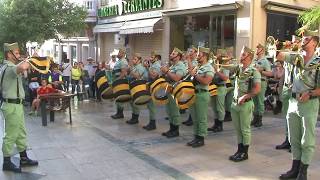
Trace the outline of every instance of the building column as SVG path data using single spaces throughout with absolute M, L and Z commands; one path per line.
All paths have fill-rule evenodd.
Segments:
M 82 56 L 82 43 L 81 42 L 77 42 L 76 53 L 77 60 L 78 62 L 83 61 Z
M 163 16 L 163 24 L 164 28 L 162 36 L 162 51 L 163 49 L 161 56 L 162 61 L 166 61 L 169 60 L 170 46 L 170 17 L 168 16 Z
M 60 40 L 58 42 L 58 62 L 61 63 L 62 63 L 62 57 L 63 47 Z

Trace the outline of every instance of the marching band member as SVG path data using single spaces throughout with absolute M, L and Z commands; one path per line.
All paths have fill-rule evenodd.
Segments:
M 256 69 L 260 72 L 261 76 L 261 90 L 258 95 L 253 98 L 254 106 L 254 118 L 252 122 L 251 123 L 252 126 L 257 127 L 261 127 L 262 125 L 262 117 L 264 113 L 265 107 L 264 102 L 265 96 L 265 92 L 267 88 L 267 77 L 273 76 L 272 75 L 271 66 L 269 61 L 265 58 L 265 48 L 262 44 L 258 44 L 256 48 L 256 53 L 257 57 L 254 62 L 255 64 Z
M 159 77 L 160 77 L 161 73 L 160 67 L 161 69 L 161 62 L 160 64 L 161 58 L 161 57 L 156 51 L 152 51 L 150 61 L 145 65 L 150 68 L 148 68 L 149 81 L 153 81 Z M 156 122 L 155 120 L 156 108 L 154 103 L 151 99 L 150 101 L 147 105 L 148 110 L 149 108 L 149 113 L 150 119 L 149 117 L 149 122 L 147 125 L 143 126 L 144 129 L 149 131 L 152 130 L 156 129 Z
M 210 97 L 208 90 L 208 86 L 211 82 L 213 77 L 213 68 L 208 61 L 210 50 L 209 48 L 199 47 L 199 54 L 198 52 L 197 60 L 200 66 L 198 69 L 189 69 L 190 76 L 193 76 L 195 84 L 195 103 L 189 108 L 192 118 L 194 122 L 194 134 L 195 136 L 193 140 L 187 143 L 188 146 L 196 147 L 200 147 L 204 145 L 204 138 L 207 134 L 208 120 L 207 122 L 208 109 L 207 109 Z
M 198 49 L 194 46 L 192 46 L 188 53 L 189 53 L 186 58 L 187 58 L 186 63 L 187 63 L 187 67 L 190 69 L 194 69 L 198 64 L 197 57 L 198 51 L 197 53 Z M 193 125 L 193 123 L 192 118 L 190 113 L 189 116 L 187 120 L 181 123 L 187 126 L 189 126 Z
M 289 142 L 288 133 L 288 125 L 286 116 L 287 114 L 289 104 L 289 100 L 291 97 L 292 89 L 293 77 L 293 73 L 294 65 L 286 62 L 283 62 L 284 74 L 284 81 L 282 89 L 281 97 L 282 103 L 282 114 L 284 117 L 286 125 L 286 131 L 285 135 L 286 135 L 285 141 L 281 144 L 276 146 L 276 149 L 280 150 L 283 149 L 289 149 L 290 152 L 291 150 L 291 146 Z M 292 42 L 293 40 L 293 46 L 300 47 L 301 45 L 301 38 L 297 37 L 298 36 L 293 36 Z M 299 49 L 298 47 L 297 51 Z
M 223 131 L 223 123 L 225 116 L 225 100 L 227 92 L 226 83 L 226 82 L 229 78 L 229 70 L 223 67 L 218 68 L 218 66 L 214 65 L 215 75 L 213 78 L 213 82 L 217 87 L 217 95 L 211 97 L 211 102 L 214 114 L 215 119 L 214 120 L 214 125 L 210 128 L 208 128 L 208 131 L 211 131 L 215 133 Z M 217 62 L 222 64 L 223 59 L 226 55 L 226 54 L 223 49 L 219 51 L 221 52 L 217 55 L 219 62 Z
M 319 107 L 320 86 L 319 79 L 319 70 L 320 58 L 315 53 L 316 48 L 319 43 L 319 37 L 317 32 L 305 30 L 302 42 L 302 50 L 301 54 L 279 53 L 276 60 L 287 62 L 294 65 L 291 97 L 289 100 L 289 105 L 287 114 L 287 118 L 289 131 L 289 140 L 291 145 L 292 155 L 292 166 L 290 170 L 279 177 L 281 179 L 289 179 L 296 178 L 299 180 L 307 180 L 307 170 L 313 156 L 315 149 L 316 134 L 315 131 Z
M 238 148 L 237 152 L 233 155 L 229 157 L 229 160 L 236 162 L 242 161 L 248 159 L 248 151 L 249 145 L 251 141 L 251 131 L 250 122 L 252 118 L 253 107 L 253 103 L 252 98 L 259 93 L 260 90 L 261 76 L 258 70 L 252 65 L 252 61 L 254 56 L 254 51 L 245 46 L 244 46 L 241 52 L 240 58 L 240 66 L 236 66 L 236 78 L 234 92 L 234 101 L 231 106 L 231 114 L 233 123 L 236 131 L 238 144 Z
M 231 106 L 233 99 L 234 83 L 235 79 L 235 75 L 234 71 L 230 70 L 229 73 L 229 78 L 231 87 L 228 87 L 228 83 L 227 86 L 227 92 L 225 100 L 225 117 L 224 122 L 231 121 L 232 121 L 231 114 Z M 222 62 L 229 65 L 230 65 L 234 63 L 235 64 L 238 62 L 232 62 L 235 61 L 233 54 L 234 50 L 233 47 L 229 47 L 227 48 L 226 49 L 227 57 L 229 57 L 229 60 L 225 61 Z
M 18 173 L 21 173 L 21 167 L 30 166 L 37 166 L 39 161 L 32 160 L 28 157 L 27 152 L 27 131 L 25 125 L 24 110 L 23 101 L 24 103 L 25 94 L 22 81 L 22 76 L 23 72 L 27 70 L 31 66 L 25 61 L 19 63 L 20 56 L 20 52 L 19 48 L 18 43 L 14 43 L 10 44 L 6 43 L 4 45 L 4 52 L 5 58 L 3 68 L 2 66 L 0 75 L 1 83 L 1 109 L 4 119 L 4 134 L 2 147 L 3 157 L 3 171 L 10 171 Z M 15 165 L 11 160 L 11 156 L 13 155 L 15 144 L 20 156 L 20 166 Z
M 135 80 L 143 79 L 146 80 L 148 79 L 148 75 L 147 70 L 142 64 L 141 62 L 142 58 L 140 54 L 141 53 L 135 53 L 132 59 L 132 68 L 130 68 L 130 71 L 129 78 L 131 82 Z M 132 100 L 130 104 L 131 105 L 132 111 L 132 118 L 129 120 L 125 122 L 128 124 L 137 124 L 139 121 L 139 114 L 140 112 L 139 107 L 133 104 Z
M 115 62 L 114 68 L 112 72 L 113 76 L 112 77 L 114 78 L 113 81 L 120 79 L 124 79 L 127 77 L 128 67 L 128 63 L 125 56 L 126 54 L 125 50 L 120 48 L 117 56 L 119 60 Z M 117 113 L 111 116 L 113 119 L 117 119 L 124 118 L 123 109 L 123 107 L 119 104 L 121 103 L 116 103 L 117 109 Z
M 161 67 L 161 69 L 162 73 L 166 75 L 166 77 L 170 80 L 172 84 L 181 80 L 183 76 L 185 76 L 187 71 L 185 66 L 181 60 L 183 52 L 179 49 L 175 47 L 170 56 L 170 58 L 172 65 L 170 68 L 167 66 Z M 175 101 L 171 95 L 169 95 L 168 98 L 168 102 L 166 105 L 166 111 L 169 117 L 170 127 L 170 129 L 166 132 L 162 133 L 162 135 L 171 138 L 179 136 L 179 126 L 181 122 L 179 109 Z

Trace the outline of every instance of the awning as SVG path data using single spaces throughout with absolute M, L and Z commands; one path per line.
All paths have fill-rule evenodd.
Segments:
M 120 27 L 124 25 L 124 22 L 121 22 L 117 23 L 103 24 L 99 24 L 94 27 L 93 30 L 94 33 L 109 32 L 118 32 L 120 31 Z
M 131 34 L 148 33 L 153 33 L 154 31 L 154 26 L 157 22 L 161 20 L 163 18 L 154 18 L 150 19 L 145 19 L 141 20 L 131 21 L 126 22 L 123 26 L 120 27 L 120 34 Z
M 286 4 L 279 3 L 270 1 L 267 1 L 263 6 L 266 8 L 264 9 L 271 11 L 284 13 L 297 15 L 301 14 L 304 10 L 306 10 L 305 8 L 294 6 Z
M 195 14 L 208 12 L 227 11 L 234 11 L 242 7 L 243 7 L 243 1 L 239 1 L 233 0 L 235 1 L 225 1 L 227 2 L 222 1 L 219 3 L 213 3 L 209 5 L 202 7 L 196 7 L 198 6 L 185 8 L 184 7 L 180 8 L 169 9 L 165 10 L 162 11 L 164 17 L 165 16 L 172 16 L 190 14 Z

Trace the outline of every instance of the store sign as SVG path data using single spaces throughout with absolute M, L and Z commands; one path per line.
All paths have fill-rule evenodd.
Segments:
M 98 16 L 101 17 L 117 16 L 122 15 L 150 10 L 159 8 L 163 7 L 163 0 L 126 0 L 128 1 L 123 1 L 120 3 L 115 5 L 103 7 L 99 9 L 98 10 Z

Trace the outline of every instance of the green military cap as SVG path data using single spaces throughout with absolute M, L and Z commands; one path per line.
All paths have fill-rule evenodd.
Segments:
M 318 30 L 314 31 L 313 31 L 306 29 L 305 30 L 304 29 L 302 33 L 304 37 L 305 36 L 319 36 L 319 34 Z
M 226 54 L 226 49 L 217 49 L 217 53 L 216 54 L 221 56 L 225 56 Z
M 246 46 L 243 46 L 242 51 L 242 52 L 246 52 L 250 54 L 254 55 L 254 53 L 255 51 L 251 49 Z
M 154 50 L 152 51 L 151 52 L 151 56 L 156 56 L 160 54 L 156 51 Z
M 196 46 L 192 45 L 191 48 L 192 49 L 196 51 L 198 51 L 198 48 Z
M 299 41 L 301 41 L 301 37 L 294 35 L 292 35 L 292 42 Z
M 259 43 L 256 47 L 256 48 L 260 48 L 265 49 L 265 47 L 261 44 Z
M 182 52 L 179 48 L 176 47 L 172 50 L 181 54 L 183 54 L 183 50 Z
M 18 49 L 19 49 L 18 43 L 16 42 L 14 43 L 10 43 L 12 44 L 6 43 L 4 43 L 4 51 L 8 51 L 13 50 L 11 51 Z
M 126 52 L 127 51 L 123 48 L 120 48 L 118 53 L 120 53 L 120 52 L 125 54 Z
M 142 58 L 140 57 L 142 57 L 140 53 L 134 53 L 134 57 Z
M 198 52 L 203 52 L 209 54 L 210 52 L 210 48 L 200 47 L 199 45 L 198 50 Z

